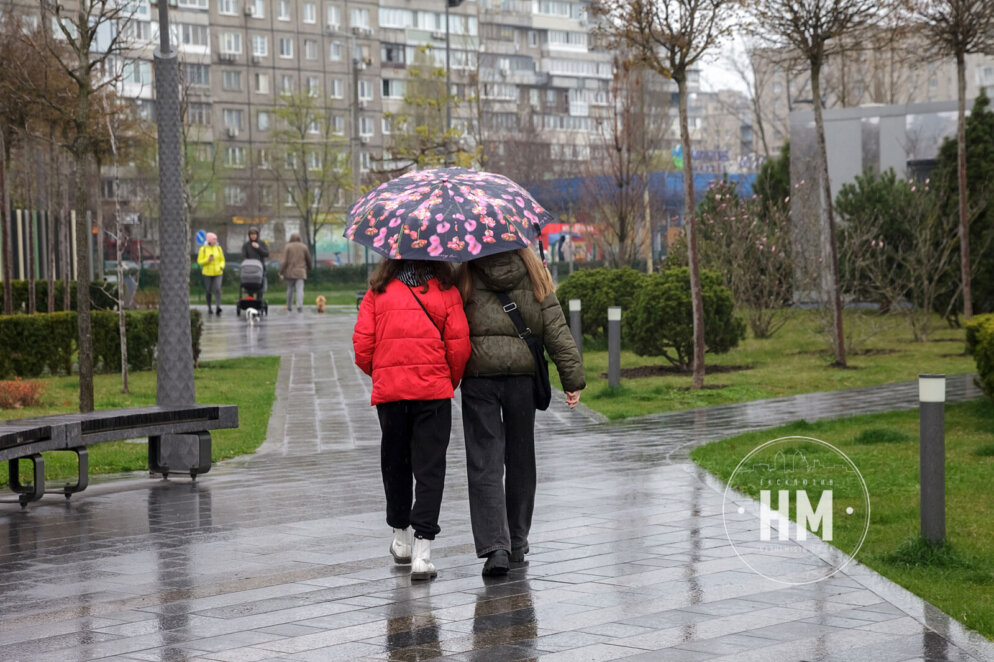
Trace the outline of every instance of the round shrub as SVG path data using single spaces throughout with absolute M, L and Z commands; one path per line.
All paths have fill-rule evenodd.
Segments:
M 584 334 L 600 338 L 607 330 L 607 307 L 620 306 L 625 311 L 631 307 L 634 295 L 644 284 L 646 275 L 627 267 L 622 269 L 602 268 L 576 271 L 558 285 L 557 294 L 565 315 L 569 319 L 569 299 L 581 299 L 581 322 Z
M 693 329 L 689 269 L 680 268 L 668 270 L 646 277 L 642 285 L 635 294 L 629 312 L 623 317 L 627 339 L 635 352 L 643 356 L 661 356 L 671 363 L 684 369 L 692 368 L 693 352 Z M 723 284 L 719 274 L 702 270 L 701 275 L 706 353 L 724 353 L 735 347 L 745 336 L 745 323 L 734 315 L 734 303 L 730 292 Z

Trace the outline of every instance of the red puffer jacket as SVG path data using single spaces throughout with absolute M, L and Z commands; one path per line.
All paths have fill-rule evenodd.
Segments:
M 434 320 L 434 326 L 406 284 L 394 279 L 381 294 L 370 290 L 362 300 L 353 336 L 356 365 L 373 379 L 371 405 L 402 400 L 428 400 L 452 398 L 462 376 L 471 351 L 468 325 L 461 296 L 455 287 L 440 291 L 437 279 L 428 281 L 429 292 L 422 292 L 422 287 L 411 288 Z M 439 328 L 445 339 L 440 338 Z

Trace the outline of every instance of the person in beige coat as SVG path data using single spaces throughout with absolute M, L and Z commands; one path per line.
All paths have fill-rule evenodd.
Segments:
M 296 304 L 298 312 L 302 312 L 304 289 L 304 284 L 308 273 L 313 267 L 312 258 L 308 249 L 303 243 L 299 233 L 293 233 L 285 247 L 283 260 L 279 272 L 280 277 L 285 279 L 287 284 L 287 300 L 286 307 L 287 311 L 291 311 L 293 302 L 293 292 L 296 291 Z

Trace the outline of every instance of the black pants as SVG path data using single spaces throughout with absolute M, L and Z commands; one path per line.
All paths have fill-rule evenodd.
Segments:
M 462 414 L 466 446 L 471 520 L 477 555 L 482 557 L 499 548 L 509 551 L 527 549 L 536 493 L 536 469 L 534 435 L 535 412 L 530 375 L 498 378 L 465 378 L 462 383 Z
M 447 450 L 451 429 L 451 400 L 446 399 L 425 401 L 399 401 L 376 405 L 382 433 L 381 448 L 381 467 L 387 504 L 387 522 L 391 527 L 401 529 L 411 526 L 416 536 L 432 541 L 440 531 L 438 521 L 444 486 Z M 412 475 L 416 485 L 412 494 Z

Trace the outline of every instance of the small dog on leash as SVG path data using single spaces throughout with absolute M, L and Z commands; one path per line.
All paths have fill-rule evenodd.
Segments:
M 249 325 L 254 325 L 258 323 L 259 319 L 259 311 L 253 308 L 249 308 L 245 310 L 246 314 L 246 320 Z
M 316 299 L 316 308 L 318 313 L 324 313 L 326 304 L 326 297 L 320 294 Z

